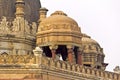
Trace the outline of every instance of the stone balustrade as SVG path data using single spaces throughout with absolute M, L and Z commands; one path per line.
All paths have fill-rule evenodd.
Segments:
M 13 55 L 3 54 L 1 55 L 0 56 L 0 65 L 22 65 L 31 64 L 35 64 L 35 56 L 31 55 Z
M 43 66 L 41 67 L 35 67 L 39 69 L 40 68 L 42 68 L 46 70 L 49 69 L 47 70 L 57 71 L 59 72 L 68 74 L 76 76 L 88 77 L 88 76 L 92 78 L 96 78 L 96 77 L 100 79 L 98 80 L 120 80 L 120 74 L 115 73 L 111 72 L 105 71 L 100 70 L 91 68 L 90 67 L 86 67 L 81 65 L 71 63 L 64 61 L 58 60 L 54 60 L 54 59 L 43 56 L 39 57 L 41 61 L 40 62 L 42 63 L 38 63 L 36 62 L 37 58 L 35 55 L 13 55 L 1 54 L 0 57 L 0 68 L 3 65 L 20 65 L 26 67 L 28 65 L 32 65 L 37 64 Z
M 96 75 L 99 79 L 100 77 L 100 80 L 105 80 L 103 79 L 108 80 L 120 80 L 120 74 L 117 74 L 112 72 L 104 71 L 100 70 L 87 67 L 75 64 L 72 64 L 68 62 L 58 60 L 54 60 L 50 58 L 44 57 L 42 59 L 42 64 L 44 67 L 44 68 L 53 70 L 57 70 L 61 71 L 65 73 L 65 72 L 68 73 L 76 75 L 79 75 L 79 77 L 82 73 L 82 76 L 85 75 L 83 76 L 87 75 L 96 77 Z

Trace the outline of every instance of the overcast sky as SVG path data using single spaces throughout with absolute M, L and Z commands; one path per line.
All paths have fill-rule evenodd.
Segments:
M 118 65 L 120 66 L 120 32 L 120 0 L 41 0 L 42 7 L 47 7 L 45 8 L 49 9 L 48 14 L 48 16 L 52 13 L 58 10 L 64 11 L 67 15 L 77 21 L 77 22 L 81 28 L 82 32 L 87 34 L 91 36 L 91 38 L 97 41 L 101 46 L 104 50 L 105 56 L 106 54 L 105 61 L 107 63 L 109 63 L 109 67 L 108 65 L 107 70 L 112 71 L 114 67 Z

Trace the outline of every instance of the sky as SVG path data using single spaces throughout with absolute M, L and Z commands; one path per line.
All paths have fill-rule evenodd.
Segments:
M 106 69 L 107 70 L 112 72 L 115 67 L 116 66 L 120 66 L 120 35 L 119 37 L 120 31 L 120 0 L 40 0 L 41 2 L 42 7 L 46 7 L 49 11 L 47 16 L 51 16 L 49 15 L 57 10 L 60 10 L 64 12 L 70 17 L 74 19 L 79 25 L 81 28 L 82 33 L 85 33 L 91 36 L 91 38 L 97 41 L 101 46 L 104 50 L 105 58 L 105 63 L 109 63 L 109 64 Z

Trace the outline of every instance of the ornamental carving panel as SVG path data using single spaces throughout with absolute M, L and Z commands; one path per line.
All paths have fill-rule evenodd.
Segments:
M 34 64 L 35 62 L 35 56 L 31 55 L 9 55 L 6 53 L 4 53 L 0 55 L 0 64 L 29 64 L 27 63 Z
M 54 29 L 63 29 L 61 30 L 65 29 L 63 30 L 69 30 L 76 31 L 80 32 L 80 28 L 76 25 L 72 24 L 41 24 L 39 28 L 40 31 L 44 31 Z
M 16 36 L 19 32 L 20 32 L 31 35 L 36 36 L 37 28 L 37 24 L 34 22 L 30 23 L 32 24 L 28 23 L 28 21 L 23 18 L 18 17 L 20 18 L 16 18 L 12 21 L 8 21 L 6 17 L 2 17 L 2 21 L 0 23 L 0 33 L 3 34 L 14 34 L 14 32 Z
M 6 18 L 7 17 L 3 17 L 1 22 L 0 23 L 0 31 L 4 32 L 2 31 L 8 31 L 9 32 L 11 30 L 9 24 L 9 23 Z

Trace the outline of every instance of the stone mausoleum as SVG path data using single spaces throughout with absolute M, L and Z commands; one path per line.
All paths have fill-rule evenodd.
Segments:
M 103 49 L 99 44 L 99 43 L 94 40 L 88 35 L 82 32 L 80 27 L 77 22 L 62 11 L 56 11 L 52 13 L 49 17 L 47 17 L 47 13 L 48 9 L 44 8 L 41 8 L 41 4 L 39 0 L 0 0 L 0 80 L 120 80 L 120 74 L 111 72 L 105 70 L 108 64 L 104 62 L 105 55 L 103 51 Z

